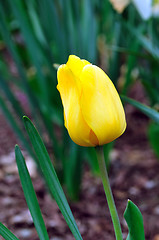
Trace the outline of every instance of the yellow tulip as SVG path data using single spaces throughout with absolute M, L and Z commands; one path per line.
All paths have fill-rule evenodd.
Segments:
M 57 73 L 58 83 L 57 88 L 60 93 L 64 109 L 64 117 L 65 125 L 72 140 L 77 144 L 81 146 L 94 146 L 103 145 L 112 141 L 119 137 L 124 131 L 126 127 L 126 123 L 124 110 L 121 101 L 117 92 L 112 82 L 102 69 L 96 66 L 91 64 L 87 60 L 82 60 L 78 57 L 74 55 L 70 55 L 67 63 L 60 66 Z

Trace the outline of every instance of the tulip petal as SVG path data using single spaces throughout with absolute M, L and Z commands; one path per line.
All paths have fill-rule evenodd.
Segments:
M 86 65 L 83 70 L 80 76 L 81 83 L 82 93 L 80 101 L 82 112 L 84 118 L 87 123 L 97 137 L 100 145 L 102 145 L 112 141 L 121 135 L 125 129 L 126 126 L 125 115 L 121 101 L 117 92 L 113 84 L 107 75 L 99 67 L 92 65 Z
M 81 73 L 84 66 L 90 64 L 88 61 L 84 60 L 82 60 L 78 57 L 74 55 L 70 55 L 68 60 L 66 64 L 70 69 L 76 77 L 79 77 Z
M 94 134 L 90 134 L 91 130 L 90 128 L 85 121 L 82 114 L 80 105 L 79 101 L 79 97 L 80 95 L 78 87 L 77 80 L 70 69 L 66 64 L 64 64 L 59 67 L 57 75 L 58 80 L 58 84 L 57 89 L 59 90 L 64 108 L 64 113 L 65 125 L 72 140 L 76 143 L 82 146 L 95 146 L 96 144 L 95 138 Z

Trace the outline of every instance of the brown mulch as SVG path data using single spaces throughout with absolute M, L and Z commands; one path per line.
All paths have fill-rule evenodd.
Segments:
M 127 203 L 127 199 L 131 199 L 140 209 L 143 214 L 146 240 L 159 240 L 159 162 L 155 157 L 148 143 L 146 135 L 146 131 L 149 119 L 130 106 L 126 107 L 128 127 L 125 133 L 119 139 L 116 143 L 115 147 L 111 154 L 112 161 L 109 175 L 113 193 L 121 221 L 124 239 L 126 239 L 127 233 L 127 227 L 123 217 L 124 210 Z M 14 151 L 14 146 L 17 141 L 1 112 L 0 117 L 0 221 L 4 224 L 21 240 L 37 240 L 38 238 L 29 212 L 23 195 L 15 162 Z M 79 202 L 70 203 L 74 215 L 83 239 L 88 240 L 96 239 L 101 240 L 105 239 L 110 240 L 115 239 L 112 227 L 112 223 L 110 217 L 101 181 L 98 177 L 93 176 L 86 166 L 82 183 L 80 198 Z M 35 188 L 45 221 L 50 238 L 56 240 L 71 240 L 73 238 L 55 202 L 50 197 L 46 191 L 43 182 L 30 159 L 25 152 L 23 152 L 30 167 L 33 183 Z

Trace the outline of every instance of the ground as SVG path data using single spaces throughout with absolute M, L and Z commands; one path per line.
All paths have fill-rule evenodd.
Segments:
M 126 105 L 126 113 L 128 126 L 126 131 L 116 142 L 114 150 L 111 153 L 111 166 L 109 174 L 111 185 L 122 226 L 124 239 L 126 239 L 127 233 L 127 227 L 123 217 L 124 210 L 127 203 L 127 199 L 131 199 L 140 209 L 143 214 L 146 240 L 159 240 L 159 184 L 159 162 L 150 147 L 147 137 L 147 127 L 149 123 L 149 119 L 129 105 Z M 0 207 L 0 221 L 4 224 L 21 240 L 37 240 L 38 238 L 24 198 L 19 179 L 15 162 L 14 151 L 14 146 L 18 141 L 1 112 L 0 117 Z M 83 239 L 88 240 L 96 239 L 101 240 L 105 239 L 110 240 L 115 239 L 111 221 L 103 189 L 100 178 L 94 177 L 86 165 L 82 184 L 80 198 L 79 202 L 70 203 L 71 208 L 76 220 Z M 50 238 L 56 240 L 71 240 L 73 238 L 55 202 L 50 197 L 45 188 L 42 180 L 39 176 L 37 172 L 34 164 L 27 154 L 28 153 L 24 153 L 30 170 L 33 182 L 35 188 L 45 221 Z

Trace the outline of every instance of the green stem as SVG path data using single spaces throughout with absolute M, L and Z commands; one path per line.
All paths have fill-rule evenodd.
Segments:
M 107 170 L 106 168 L 104 156 L 103 149 L 102 147 L 98 147 L 97 150 L 97 156 L 102 180 L 104 189 L 105 192 L 108 205 L 112 220 L 114 228 L 116 239 L 117 240 L 123 240 L 121 228 L 119 219 L 115 204 L 112 193 L 109 181 Z

